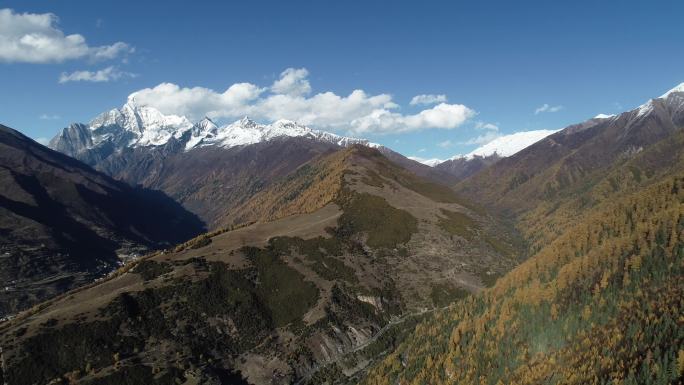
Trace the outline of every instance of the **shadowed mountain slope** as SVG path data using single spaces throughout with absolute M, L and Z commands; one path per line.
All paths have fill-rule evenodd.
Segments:
M 171 245 L 191 238 L 204 229 L 202 222 L 162 193 L 129 186 L 114 180 L 69 157 L 49 149 L 5 126 L 0 126 L 0 203 L 0 280 L 5 282 L 0 299 L 0 314 L 17 310 L 37 301 L 78 285 L 114 269 L 118 264 L 120 255 L 139 254 L 149 249 Z

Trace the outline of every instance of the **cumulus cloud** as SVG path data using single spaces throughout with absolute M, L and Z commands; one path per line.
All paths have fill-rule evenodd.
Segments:
M 464 105 L 441 103 L 431 108 L 422 111 L 413 115 L 405 115 L 385 109 L 378 109 L 373 111 L 369 114 L 360 118 L 352 120 L 351 125 L 351 132 L 356 134 L 373 133 L 400 133 L 432 128 L 452 129 L 461 125 L 467 120 L 474 116 L 475 112 Z
M 448 101 L 446 95 L 440 94 L 441 95 L 429 94 L 420 94 L 422 95 L 417 95 L 412 98 L 409 105 L 430 105 L 440 103 L 444 103 Z
M 371 95 L 362 90 L 358 89 L 345 96 L 338 95 L 330 91 L 310 95 L 311 91 L 307 70 L 303 68 L 297 69 L 289 68 L 282 72 L 279 78 L 269 87 L 262 87 L 249 83 L 237 83 L 222 92 L 202 87 L 187 88 L 171 83 L 163 83 L 153 88 L 142 89 L 130 95 L 129 99 L 139 104 L 152 106 L 167 114 L 180 114 L 196 119 L 206 116 L 213 118 L 234 118 L 247 115 L 257 119 L 267 120 L 286 119 L 293 120 L 316 128 L 337 131 L 345 131 L 353 134 L 384 133 L 398 133 L 431 128 L 450 129 L 458 127 L 475 115 L 475 111 L 463 105 L 442 103 L 414 114 L 403 114 L 398 112 L 399 107 L 389 94 Z
M 550 113 L 557 112 L 565 108 L 561 105 L 554 106 L 550 106 L 550 105 L 545 103 L 541 106 L 535 109 L 534 115 L 535 114 L 536 115 L 547 112 Z
M 277 94 L 282 94 L 295 96 L 308 95 L 311 91 L 311 87 L 307 78 L 309 73 L 307 69 L 303 68 L 298 69 L 288 68 L 280 74 L 280 78 L 274 82 L 271 87 L 271 91 Z
M 43 63 L 60 62 L 73 59 L 88 58 L 92 60 L 99 60 L 112 59 L 120 55 L 133 52 L 133 48 L 123 42 L 117 42 L 111 45 L 91 47 L 87 43 L 85 37 L 79 34 L 65 35 L 63 31 L 58 28 L 58 19 L 54 14 L 48 13 L 41 14 L 25 13 L 16 13 L 11 9 L 0 9 L 0 61 L 9 62 Z
M 202 87 L 184 88 L 172 83 L 162 83 L 153 88 L 142 89 L 129 95 L 128 100 L 137 104 L 155 107 L 164 113 L 171 114 L 185 115 L 192 119 L 196 119 L 206 116 L 213 118 L 228 117 L 237 117 L 250 114 L 252 107 L 252 103 L 266 90 L 249 83 L 235 83 L 222 93 L 218 93 L 210 89 Z
M 76 82 L 82 81 L 87 82 L 107 82 L 114 81 L 126 77 L 134 77 L 137 75 L 127 72 L 121 71 L 112 65 L 101 70 L 93 71 L 82 70 L 69 73 L 62 73 L 59 78 L 59 83 Z

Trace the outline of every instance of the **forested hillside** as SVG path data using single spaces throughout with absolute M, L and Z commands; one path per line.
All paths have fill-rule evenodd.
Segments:
M 523 264 L 498 281 L 495 287 L 481 295 L 463 301 L 418 327 L 411 338 L 369 374 L 365 384 L 449 383 L 516 384 L 553 383 L 582 384 L 591 383 L 660 384 L 681 382 L 684 377 L 684 281 L 684 177 L 680 174 L 616 201 L 606 201 Z
M 517 264 L 516 236 L 483 212 L 464 206 L 450 188 L 427 181 L 388 160 L 377 150 L 356 145 L 312 160 L 256 195 L 233 218 L 238 225 L 203 235 L 170 249 L 130 262 L 103 280 L 41 304 L 0 325 L 1 360 L 0 379 L 13 384 L 216 384 L 220 383 L 285 384 L 308 381 L 322 384 L 334 380 L 353 380 L 412 328 L 422 315 L 491 284 L 497 278 Z
M 534 184 L 524 181 L 502 193 L 494 205 L 513 215 L 529 244 L 533 256 L 499 280 L 493 288 L 461 301 L 417 326 L 414 334 L 369 373 L 363 383 L 368 384 L 567 384 L 656 384 L 681 383 L 684 379 L 684 184 L 684 135 L 680 130 L 651 145 L 644 142 L 636 151 L 615 150 L 616 157 L 599 156 L 605 161 L 593 167 L 578 167 L 573 157 L 582 145 L 560 157 L 559 163 L 537 171 Z M 511 160 L 508 167 L 542 155 L 531 150 Z M 485 174 L 476 176 L 475 184 L 484 182 L 499 170 L 488 170 Z M 471 188 L 466 182 L 461 187 L 462 191 Z M 516 202 L 524 207 L 516 211 Z

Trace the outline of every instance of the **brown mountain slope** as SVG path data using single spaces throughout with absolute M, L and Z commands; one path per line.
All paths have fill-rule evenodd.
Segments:
M 414 383 L 449 384 L 453 383 L 524 384 L 555 383 L 580 384 L 622 383 L 631 385 L 652 383 L 679 384 L 684 380 L 683 284 L 684 278 L 684 163 L 684 133 L 678 132 L 675 138 L 664 140 L 652 148 L 653 154 L 638 155 L 622 171 L 622 178 L 603 186 L 602 198 L 574 213 L 574 220 L 563 219 L 559 233 L 540 237 L 553 240 L 540 244 L 540 250 L 481 295 L 460 303 L 419 326 L 403 344 L 369 373 L 363 384 Z M 676 150 L 672 163 L 649 163 L 661 150 Z M 638 163 L 653 172 L 646 183 L 629 170 Z M 554 211 L 550 216 L 564 216 L 563 211 Z
M 475 156 L 469 159 L 467 158 L 460 158 L 450 159 L 436 165 L 434 169 L 451 175 L 458 181 L 463 180 L 496 163 L 503 158 L 495 154 L 487 156 Z
M 7 127 L 0 125 L 0 239 L 0 281 L 4 282 L 0 296 L 0 315 L 10 313 L 63 291 L 78 286 L 114 269 L 119 264 L 119 255 L 140 253 L 153 248 L 181 242 L 201 232 L 204 228 L 199 220 L 163 194 L 157 192 L 132 188 L 108 177 L 73 159 L 51 150 Z
M 173 148 L 173 141 L 163 147 L 126 148 L 121 153 L 113 155 L 95 164 L 96 168 L 113 177 L 134 185 L 139 184 L 145 187 L 163 191 L 201 218 L 213 229 L 221 226 L 224 215 L 276 180 L 290 173 L 301 165 L 318 156 L 338 149 L 336 145 L 299 138 L 281 138 L 266 142 L 233 148 L 211 147 L 196 148 L 188 152 Z
M 13 385 L 70 378 L 77 383 L 115 384 L 123 375 L 132 383 L 161 383 L 188 382 L 210 383 L 224 378 L 243 379 L 255 384 L 282 383 L 325 377 L 329 368 L 343 361 L 347 376 L 359 371 L 414 323 L 417 316 L 487 285 L 516 263 L 512 239 L 485 215 L 462 205 L 450 189 L 425 181 L 389 161 L 376 150 L 356 146 L 316 159 L 256 196 L 252 209 L 263 209 L 255 215 L 280 218 L 202 237 L 168 252 L 157 254 L 128 266 L 114 278 L 51 302 L 0 327 L 5 361 L 4 375 Z M 79 346 L 66 352 L 60 346 Z M 40 371 L 24 370 L 37 365 Z
M 566 384 L 681 384 L 684 380 L 684 340 L 682 310 L 684 251 L 684 92 L 675 92 L 615 118 L 594 120 L 563 130 L 459 184 L 460 191 L 481 196 L 485 202 L 518 218 L 517 226 L 531 246 L 531 257 L 501 279 L 492 288 L 436 314 L 415 329 L 411 336 L 370 372 L 362 383 L 376 385 L 402 383 L 450 384 L 455 383 L 517 384 L 561 383 Z
M 569 127 L 499 162 L 457 185 L 457 192 L 490 206 L 523 222 L 521 228 L 527 232 L 527 237 L 538 243 L 548 241 L 548 237 L 562 231 L 564 224 L 575 219 L 574 214 L 591 206 L 624 183 L 632 187 L 627 192 L 656 180 L 660 173 L 669 169 L 678 160 L 681 150 L 677 147 L 680 140 L 679 134 L 684 128 L 684 92 L 675 92 L 664 98 L 654 99 L 640 108 L 609 119 L 595 119 Z M 547 236 L 544 240 L 536 240 L 535 233 Z M 550 215 L 560 210 L 559 215 Z
M 639 384 L 681 384 L 684 380 L 684 228 L 684 159 L 680 157 L 673 168 L 653 179 L 651 184 L 628 194 L 629 189 L 608 193 L 600 202 L 577 213 L 577 218 L 528 260 L 499 280 L 493 288 L 459 303 L 419 325 L 407 340 L 371 371 L 362 383 L 372 385 L 407 383 L 451 384 L 456 383 L 517 384 L 561 383 L 566 384 L 604 384 L 608 383 Z M 678 150 L 684 148 L 680 139 Z M 629 176 L 629 168 L 622 171 Z
M 663 99 L 654 99 L 649 102 L 653 107 L 634 110 L 609 119 L 594 119 L 567 128 L 546 138 L 510 157 L 503 159 L 493 166 L 459 184 L 459 191 L 472 196 L 476 195 L 487 202 L 514 212 L 522 212 L 534 206 L 541 200 L 561 199 L 581 192 L 605 175 L 606 170 L 629 159 L 645 148 L 670 136 L 684 127 L 684 92 L 676 92 Z
M 125 118 L 115 110 L 105 115 L 116 118 L 105 126 L 99 126 L 103 120 L 93 126 L 75 124 L 65 129 L 51 141 L 51 147 L 76 158 L 113 177 L 133 185 L 140 185 L 162 191 L 204 220 L 211 229 L 220 228 L 224 222 L 224 217 L 257 193 L 312 159 L 355 143 L 368 143 L 363 140 L 339 137 L 333 134 L 316 132 L 292 122 L 287 124 L 279 123 L 270 128 L 247 119 L 235 123 L 245 127 L 236 127 L 232 133 L 222 132 L 226 135 L 262 135 L 272 128 L 279 130 L 282 135 L 268 138 L 260 142 L 229 147 L 218 144 L 205 143 L 188 148 L 192 135 L 208 129 L 211 137 L 218 135 L 216 125 L 206 118 L 189 131 L 177 132 L 164 144 L 139 146 L 131 146 L 131 141 L 142 131 L 153 128 L 145 126 L 145 116 L 155 113 L 148 107 L 126 106 L 124 112 L 134 114 Z M 394 162 L 421 176 L 451 184 L 456 181 L 448 175 L 408 159 L 384 147 L 380 147 L 381 151 Z M 308 135 L 296 136 L 302 132 L 308 130 Z M 291 137 L 293 129 L 297 135 Z

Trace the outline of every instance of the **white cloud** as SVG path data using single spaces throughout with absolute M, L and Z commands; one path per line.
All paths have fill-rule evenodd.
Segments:
M 57 120 L 61 118 L 59 115 L 57 115 L 41 114 L 39 117 L 40 120 Z
M 454 143 L 450 140 L 444 140 L 446 141 L 439 142 L 437 145 L 442 148 L 446 148 L 451 147 Z
M 534 114 L 537 115 L 541 113 L 548 112 L 550 113 L 557 112 L 565 108 L 561 105 L 554 106 L 550 106 L 550 105 L 546 103 L 536 109 L 535 110 Z
M 121 71 L 112 65 L 101 70 L 95 71 L 86 71 L 88 70 L 77 71 L 70 73 L 62 73 L 59 79 L 59 83 L 64 83 L 77 81 L 94 82 L 106 82 L 115 81 L 124 77 L 134 77 L 137 75 L 127 72 Z
M 122 54 L 133 52 L 133 48 L 122 42 L 117 42 L 111 45 L 92 47 L 87 44 L 85 37 L 79 34 L 66 35 L 57 27 L 58 19 L 54 14 L 48 13 L 41 14 L 23 13 L 16 13 L 11 9 L 0 9 L 0 62 L 17 62 L 38 63 L 61 62 L 74 59 L 87 58 L 94 60 L 112 59 Z
M 111 45 L 91 48 L 91 55 L 92 59 L 97 60 L 110 60 L 115 58 L 123 54 L 131 53 L 135 52 L 135 49 L 127 44 L 122 42 L 117 42 Z
M 292 68 L 288 68 L 280 74 L 280 78 L 274 82 L 271 87 L 271 91 L 276 94 L 281 94 L 295 96 L 308 95 L 311 91 L 311 87 L 307 78 L 308 74 L 308 70 L 304 68 L 296 69 Z
M 353 134 L 384 133 L 398 133 L 431 128 L 448 129 L 456 128 L 475 115 L 475 111 L 463 105 L 442 103 L 412 115 L 406 115 L 398 112 L 399 107 L 389 94 L 370 95 L 359 89 L 352 91 L 348 96 L 340 96 L 330 91 L 319 93 L 309 96 L 311 89 L 308 79 L 308 72 L 305 68 L 297 69 L 289 68 L 282 72 L 279 78 L 269 87 L 262 87 L 249 83 L 238 83 L 221 92 L 201 87 L 185 88 L 172 83 L 163 83 L 153 88 L 142 89 L 130 95 L 128 100 L 133 99 L 139 104 L 152 106 L 167 114 L 181 114 L 196 119 L 206 116 L 213 118 L 234 118 L 247 115 L 257 119 L 265 120 L 290 119 L 316 128 L 337 131 L 345 131 Z
M 413 115 L 405 115 L 385 109 L 378 109 L 373 111 L 369 114 L 360 118 L 352 120 L 351 125 L 351 132 L 355 134 L 374 133 L 398 133 L 414 131 L 431 128 L 451 129 L 456 128 L 475 115 L 476 112 L 463 105 L 441 103 L 431 108 L 422 111 Z
M 479 130 L 485 130 L 498 131 L 499 127 L 494 124 L 479 121 L 475 123 L 475 128 Z
M 429 94 L 420 94 L 422 95 L 417 95 L 412 98 L 409 105 L 430 105 L 438 103 L 443 103 L 448 101 L 446 95 L 440 94 L 441 95 Z
M 128 97 L 129 101 L 134 101 L 139 104 L 152 106 L 164 113 L 171 114 L 185 115 L 192 119 L 196 119 L 206 116 L 214 118 L 227 117 L 237 117 L 250 114 L 251 104 L 266 90 L 249 83 L 235 83 L 222 93 L 218 93 L 210 89 L 202 87 L 184 88 L 172 83 L 162 83 L 153 88 L 146 88 L 133 93 Z

